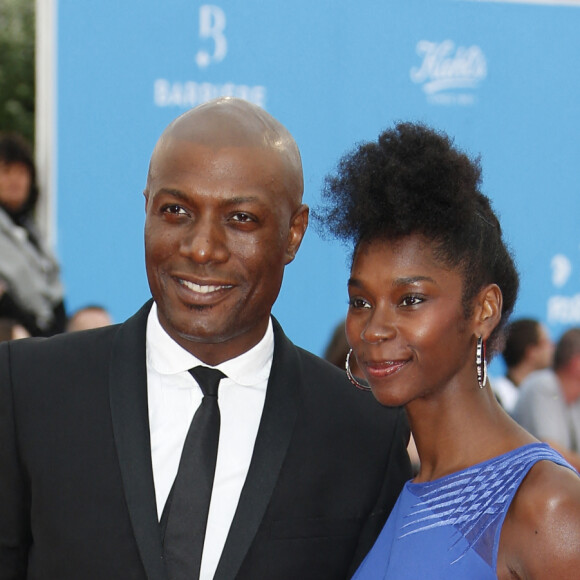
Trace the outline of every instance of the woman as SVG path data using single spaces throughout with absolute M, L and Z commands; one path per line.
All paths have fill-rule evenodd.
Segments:
M 0 136 L 0 316 L 14 319 L 26 328 L 32 336 L 46 336 L 64 331 L 66 317 L 63 300 L 63 290 L 56 260 L 44 245 L 37 232 L 33 219 L 33 214 L 38 196 L 33 159 L 26 143 L 17 136 Z
M 385 578 L 399 579 L 580 578 L 580 477 L 559 455 L 518 426 L 498 405 L 487 380 L 486 361 L 497 348 L 500 332 L 515 304 L 519 277 L 502 239 L 501 228 L 487 198 L 479 192 L 480 164 L 454 148 L 449 138 L 421 125 L 401 124 L 381 134 L 377 142 L 364 144 L 341 160 L 337 174 L 327 179 L 324 195 L 328 205 L 321 216 L 330 231 L 342 239 L 354 241 L 346 332 L 349 343 L 377 401 L 386 406 L 405 406 L 420 458 L 420 470 L 415 479 L 407 483 L 378 540 L 354 576 L 358 580 Z

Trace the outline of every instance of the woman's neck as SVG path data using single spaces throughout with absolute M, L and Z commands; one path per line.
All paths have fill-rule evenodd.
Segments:
M 456 391 L 444 394 L 437 398 L 415 400 L 407 405 L 406 409 L 420 460 L 420 469 L 415 481 L 430 481 L 461 470 L 534 440 L 503 411 L 488 385 L 485 389 L 468 389 L 463 392 Z

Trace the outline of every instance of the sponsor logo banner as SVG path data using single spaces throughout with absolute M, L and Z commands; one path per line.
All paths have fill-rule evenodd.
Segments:
M 416 47 L 417 54 L 422 59 L 420 65 L 411 68 L 410 77 L 413 82 L 420 85 L 429 102 L 435 104 L 443 104 L 472 105 L 476 100 L 475 91 L 487 75 L 487 62 L 482 49 L 478 45 L 466 46 L 456 46 L 454 42 L 448 39 L 441 42 L 435 42 L 427 40 L 420 40 Z

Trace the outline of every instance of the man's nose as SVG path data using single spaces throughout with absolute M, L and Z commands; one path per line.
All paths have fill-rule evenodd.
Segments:
M 229 251 L 224 226 L 211 216 L 199 216 L 191 225 L 188 233 L 183 239 L 181 245 L 181 253 L 198 263 L 222 262 L 228 259 Z

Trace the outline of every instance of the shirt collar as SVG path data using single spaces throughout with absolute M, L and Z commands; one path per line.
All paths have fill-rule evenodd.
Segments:
M 156 303 L 154 301 L 148 317 L 146 334 L 147 354 L 147 364 L 158 373 L 168 375 L 184 372 L 198 365 L 206 365 L 172 339 L 163 328 L 158 319 Z M 227 377 L 239 384 L 249 386 L 265 381 L 269 375 L 273 357 L 274 343 L 274 336 L 272 322 L 270 317 L 266 332 L 261 341 L 248 351 L 235 358 L 226 361 L 214 367 L 225 373 Z

